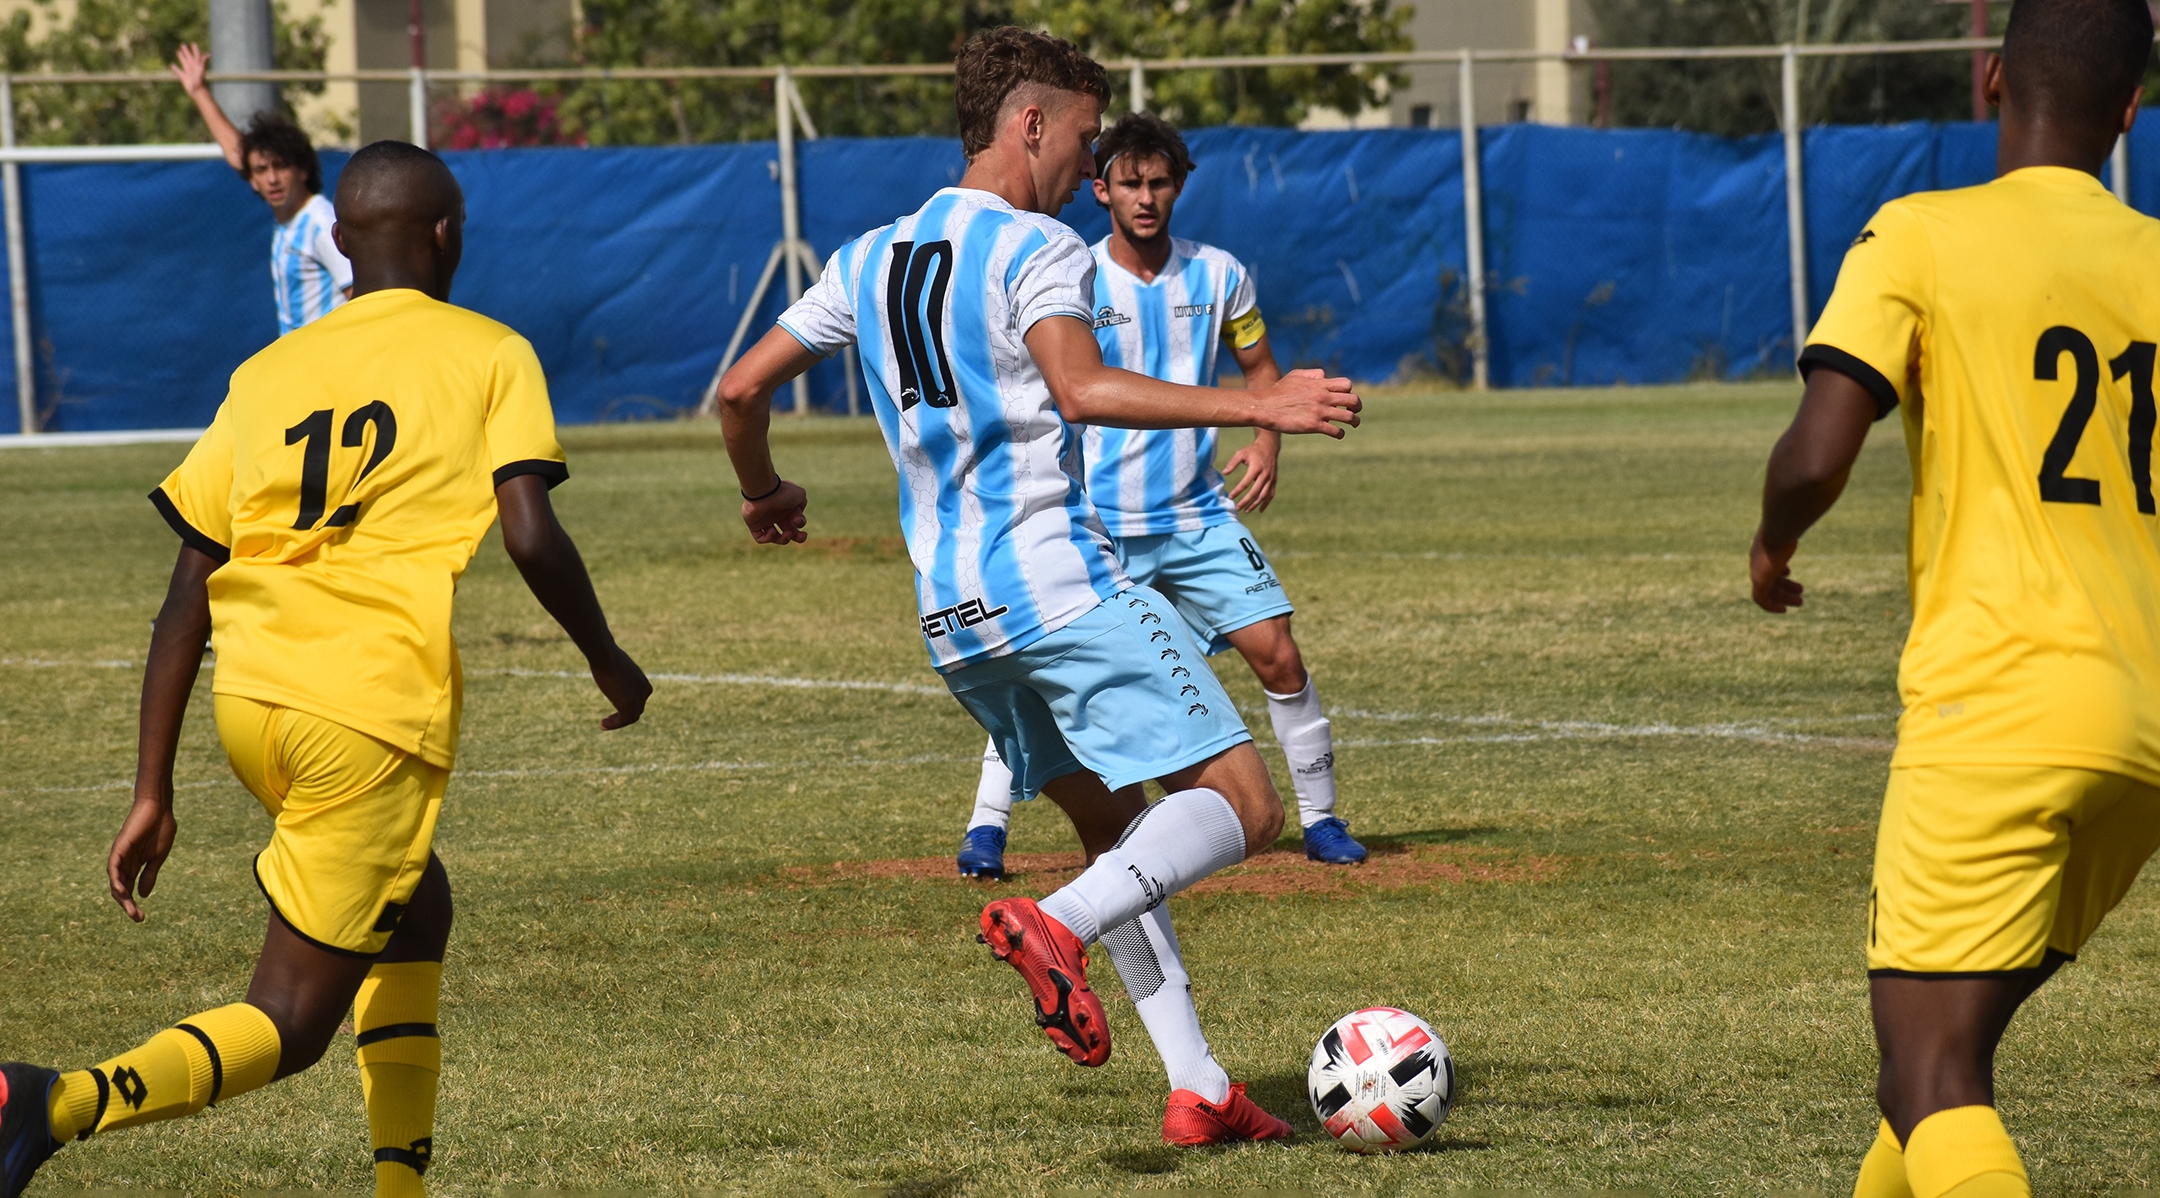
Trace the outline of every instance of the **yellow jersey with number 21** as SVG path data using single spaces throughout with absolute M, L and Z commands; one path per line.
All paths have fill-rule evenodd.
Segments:
M 1903 197 L 1882 207 L 1847 252 L 1833 295 L 1801 358 L 1802 370 L 1832 367 L 1868 388 L 1883 415 L 1901 404 L 1913 479 L 1908 555 L 1914 620 L 1899 667 L 1904 710 L 1893 766 L 1940 764 L 2058 765 L 2120 773 L 2160 785 L 2160 523 L 2153 486 L 2156 344 L 2160 344 L 2160 223 L 2122 205 L 2090 173 L 2036 166 L 1977 187 Z
M 462 679 L 450 627 L 455 584 L 496 517 L 495 486 L 522 473 L 540 474 L 552 486 L 567 476 L 540 363 L 528 341 L 504 325 L 411 289 L 366 293 L 261 351 L 238 368 L 212 426 L 150 498 L 186 542 L 223 563 L 208 577 L 217 692 L 293 708 L 354 729 L 446 769 L 454 764 Z

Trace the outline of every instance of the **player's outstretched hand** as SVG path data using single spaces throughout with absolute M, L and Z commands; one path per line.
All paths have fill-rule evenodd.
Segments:
M 615 730 L 636 723 L 641 717 L 653 688 L 643 669 L 617 644 L 605 658 L 592 660 L 589 664 L 594 681 L 603 695 L 614 707 L 613 713 L 602 719 L 602 730 Z
M 182 84 L 184 90 L 191 96 L 203 88 L 208 64 L 208 55 L 193 43 L 184 43 L 179 47 L 174 61 L 169 68 Z
M 1362 404 L 1347 378 L 1327 378 L 1321 370 L 1301 369 L 1286 373 L 1275 385 L 1256 395 L 1258 408 L 1255 425 L 1286 434 L 1318 433 L 1339 439 L 1345 435 L 1347 427 L 1357 427 Z
M 757 543 L 764 544 L 802 543 L 807 540 L 806 525 L 807 492 L 801 486 L 783 480 L 775 492 L 757 501 L 743 501 L 742 516 Z
M 1791 578 L 1789 563 L 1797 548 L 1797 543 L 1778 547 L 1767 546 L 1759 531 L 1750 550 L 1751 591 L 1754 602 L 1765 611 L 1778 614 L 1803 605 L 1803 586 Z
M 136 902 L 137 893 L 147 900 L 154 887 L 161 867 L 171 850 L 178 829 L 168 795 L 138 794 L 109 852 L 108 873 L 111 895 L 131 919 L 139 923 L 147 918 Z
M 1234 454 L 1222 469 L 1225 475 L 1233 474 L 1242 466 L 1244 472 L 1230 490 L 1229 495 L 1241 513 L 1260 513 L 1270 505 L 1277 483 L 1278 453 L 1274 445 L 1257 441 Z

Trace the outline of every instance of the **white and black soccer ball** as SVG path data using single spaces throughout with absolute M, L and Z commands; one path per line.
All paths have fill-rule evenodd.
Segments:
M 1448 1116 L 1455 1087 L 1454 1068 L 1446 1046 L 1426 1022 L 1407 1012 L 1387 1006 L 1358 1010 L 1336 1022 L 1321 1039 L 1314 1052 L 1308 1074 L 1309 1094 L 1316 1116 L 1342 1146 L 1361 1153 L 1405 1150 L 1426 1142 Z

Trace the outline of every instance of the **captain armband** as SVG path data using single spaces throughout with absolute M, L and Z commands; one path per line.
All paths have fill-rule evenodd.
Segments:
M 1266 334 L 1266 328 L 1259 308 L 1255 305 L 1241 316 L 1226 320 L 1222 332 L 1223 339 L 1235 349 L 1242 350 L 1256 345 Z

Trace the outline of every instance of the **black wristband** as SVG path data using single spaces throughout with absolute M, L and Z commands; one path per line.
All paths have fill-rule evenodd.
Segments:
M 784 479 L 779 479 L 776 474 L 776 482 L 773 488 L 758 496 L 753 497 L 744 492 L 740 492 L 746 502 L 756 503 L 771 497 L 786 485 Z

